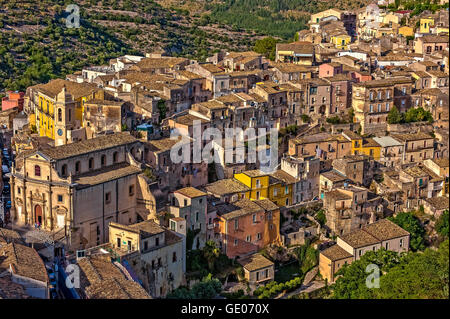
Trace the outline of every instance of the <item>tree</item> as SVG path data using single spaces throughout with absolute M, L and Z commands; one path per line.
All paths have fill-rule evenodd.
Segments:
M 349 265 L 344 266 L 337 274 L 341 275 L 333 286 L 333 298 L 340 299 L 431 299 L 439 298 L 448 300 L 449 294 L 449 241 L 447 240 L 442 243 L 437 251 L 428 248 L 423 252 L 411 252 L 399 254 L 392 251 L 388 251 L 381 249 L 375 252 L 370 251 L 363 255 L 360 260 L 355 261 Z M 380 271 L 379 284 L 379 288 L 368 288 L 366 284 L 368 273 L 365 268 L 371 264 L 377 265 Z
M 207 261 L 209 270 L 212 271 L 214 270 L 214 265 L 217 259 L 219 258 L 220 254 L 220 249 L 216 247 L 215 242 L 213 241 L 207 241 L 204 248 L 203 249 L 203 255 L 204 257 Z
M 325 225 L 327 221 L 326 218 L 326 214 L 325 216 L 324 210 L 320 209 L 322 210 L 319 210 L 316 216 L 316 220 L 318 221 L 321 226 Z
M 254 51 L 258 53 L 262 54 L 271 60 L 275 60 L 276 48 L 276 44 L 279 41 L 272 37 L 267 37 L 259 40 L 256 40 L 254 47 Z
M 204 277 L 201 282 L 195 284 L 190 290 L 185 287 L 180 287 L 176 289 L 166 296 L 169 299 L 209 299 L 213 298 L 219 294 L 222 289 L 222 285 L 220 281 L 216 278 L 212 278 L 212 274 L 208 274 L 208 276 Z
M 435 228 L 438 234 L 444 237 L 444 238 L 448 238 L 449 236 L 449 210 L 445 210 L 436 223 Z
M 400 212 L 397 216 L 393 217 L 388 217 L 388 219 L 392 221 L 410 233 L 410 246 L 413 251 L 422 250 L 425 248 L 424 237 L 425 231 L 419 219 L 410 212 Z
M 396 124 L 401 122 L 402 120 L 402 116 L 401 114 L 396 107 L 397 106 L 393 106 L 391 110 L 389 111 L 388 115 L 387 120 L 389 124 Z
M 349 265 L 345 265 L 335 274 L 340 276 L 333 286 L 333 298 L 338 299 L 369 299 L 373 297 L 373 289 L 368 288 L 366 284 L 366 279 L 369 274 L 366 271 L 368 265 L 373 264 L 378 266 L 381 272 L 385 272 L 401 262 L 403 255 L 400 255 L 395 252 L 382 249 L 375 251 L 369 251 L 363 255 L 360 259 L 355 261 Z

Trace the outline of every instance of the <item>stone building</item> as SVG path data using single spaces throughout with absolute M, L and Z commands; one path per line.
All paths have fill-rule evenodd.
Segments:
M 159 225 L 155 221 L 147 220 L 136 224 L 125 225 L 118 223 L 111 223 L 109 226 L 109 242 L 115 254 L 119 257 L 121 262 L 126 261 L 134 271 L 142 282 L 143 286 L 152 297 L 158 298 L 166 296 L 166 294 L 177 288 L 185 282 L 184 272 L 186 271 L 185 240 L 186 223 L 183 220 L 183 226 L 184 235 L 168 229 Z M 174 220 L 175 224 L 178 222 Z
M 106 135 L 75 143 L 52 147 L 42 145 L 36 149 L 22 152 L 18 155 L 12 168 L 11 187 L 11 213 L 14 222 L 20 225 L 30 225 L 39 224 L 41 228 L 50 231 L 64 230 L 67 242 L 72 249 L 76 249 L 98 245 L 108 241 L 108 223 L 112 221 L 128 224 L 136 222 L 136 206 L 137 176 L 141 171 L 140 161 L 144 158 L 140 142 L 126 132 Z

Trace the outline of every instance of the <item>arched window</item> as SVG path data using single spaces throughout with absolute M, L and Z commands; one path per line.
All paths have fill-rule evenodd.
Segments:
M 62 120 L 62 109 L 60 108 L 58 108 L 58 121 L 61 122 Z
M 69 109 L 68 112 L 68 119 L 70 123 L 71 120 L 71 109 Z
M 101 157 L 101 166 L 105 166 L 106 164 L 106 157 L 107 156 L 103 155 Z
M 113 155 L 113 163 L 117 163 L 118 161 L 118 152 L 114 152 Z
M 61 175 L 64 177 L 68 176 L 67 175 L 67 164 L 63 164 L 63 165 L 61 169 Z
M 80 161 L 77 161 L 75 164 L 75 171 L 76 173 L 80 173 L 81 169 L 81 165 Z
M 35 176 L 41 176 L 41 170 L 39 165 L 35 165 L 34 169 L 35 171 Z
M 89 158 L 89 168 L 91 171 L 94 167 L 94 158 Z

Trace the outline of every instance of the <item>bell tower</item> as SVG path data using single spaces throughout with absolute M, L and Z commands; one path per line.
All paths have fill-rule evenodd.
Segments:
M 56 96 L 55 117 L 55 133 L 55 146 L 67 144 L 67 132 L 75 127 L 75 102 L 73 99 L 72 95 L 67 92 L 65 85 L 64 85 L 60 93 Z

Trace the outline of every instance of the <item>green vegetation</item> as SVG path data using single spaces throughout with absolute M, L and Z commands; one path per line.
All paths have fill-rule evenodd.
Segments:
M 274 59 L 275 61 L 276 53 L 276 44 L 280 41 L 272 37 L 265 37 L 265 38 L 258 40 L 256 40 L 253 50 L 256 52 L 261 54 L 273 61 Z
M 319 251 L 311 246 L 309 239 L 308 241 L 307 239 L 305 244 L 295 249 L 294 252 L 297 256 L 299 265 L 300 266 L 300 270 L 302 274 L 305 274 L 313 268 L 318 264 Z
M 163 49 L 172 55 L 202 60 L 221 49 L 234 50 L 248 50 L 254 45 L 253 40 L 249 34 L 244 32 L 239 33 L 228 30 L 228 26 L 215 25 L 213 30 L 200 28 L 200 24 L 209 23 L 210 19 L 191 16 L 186 16 L 186 12 L 175 9 L 165 8 L 152 0 L 133 1 L 129 0 L 107 0 L 103 1 L 83 0 L 77 1 L 80 11 L 80 28 L 67 28 L 65 18 L 69 15 L 64 11 L 70 1 L 61 0 L 19 1 L 8 0 L 3 2 L 0 12 L 0 92 L 5 89 L 22 90 L 31 85 L 47 82 L 54 78 L 61 77 L 79 70 L 86 65 L 105 65 L 112 58 L 127 54 L 140 55 L 158 49 Z
M 309 123 L 311 119 L 310 118 L 307 114 L 303 114 L 302 113 L 301 118 L 304 124 L 305 123 Z
M 448 8 L 448 3 L 444 4 L 445 5 L 440 5 L 438 0 L 397 0 L 388 6 L 389 10 L 395 11 L 401 9 L 408 10 L 412 10 L 411 17 L 415 16 L 420 14 L 426 10 L 433 12 L 433 13 L 443 8 Z
M 389 124 L 408 123 L 416 122 L 427 121 L 432 124 L 433 120 L 432 113 L 420 107 L 416 108 L 410 108 L 407 112 L 403 113 L 399 112 L 399 110 L 394 106 L 389 112 L 387 120 Z
M 213 298 L 219 294 L 222 288 L 222 284 L 218 279 L 214 278 L 213 279 L 211 274 L 203 278 L 201 282 L 197 283 L 190 289 L 183 287 L 179 287 L 169 294 L 167 296 L 168 299 L 209 299 Z
M 196 274 L 195 278 L 196 277 L 201 277 L 205 276 L 209 273 L 211 273 L 215 276 L 228 269 L 235 265 L 234 262 L 225 255 L 220 253 L 220 249 L 216 247 L 215 243 L 212 241 L 207 241 L 204 248 L 200 250 L 188 250 L 186 258 L 187 258 L 186 264 L 187 272 Z M 205 265 L 209 265 L 206 269 Z
M 343 0 L 337 1 L 340 3 L 320 0 L 226 0 L 219 2 L 209 3 L 205 5 L 205 10 L 211 10 L 211 21 L 231 25 L 236 29 L 255 30 L 262 34 L 280 37 L 286 39 L 293 39 L 297 31 L 307 28 L 307 23 L 311 14 L 334 7 L 342 9 L 359 8 L 368 2 L 364 0 L 357 0 L 353 1 Z
M 449 236 L 449 210 L 445 210 L 441 216 L 440 216 L 435 225 L 435 228 L 438 234 L 443 237 L 446 238 L 450 237 Z
M 325 225 L 327 221 L 326 218 L 325 213 L 323 209 L 322 209 L 320 210 L 319 210 L 315 217 L 317 221 L 318 221 L 321 226 Z
M 254 296 L 258 296 L 258 299 L 267 299 L 272 298 L 284 291 L 289 292 L 294 290 L 300 287 L 303 281 L 303 277 L 297 277 L 293 279 L 284 283 L 277 283 L 275 280 L 266 285 L 258 287 L 254 292 Z
M 413 251 L 422 250 L 425 248 L 425 244 L 424 237 L 425 231 L 419 219 L 415 216 L 413 212 L 402 212 L 397 215 L 398 216 L 392 217 L 387 218 L 392 221 L 410 233 L 410 246 Z
M 334 124 L 345 124 L 348 122 L 342 119 L 342 118 L 338 116 L 333 116 L 335 117 L 329 117 L 326 119 L 327 123 Z
M 336 282 L 332 287 L 333 292 L 332 297 L 338 299 L 436 299 L 434 298 L 447 299 L 449 295 L 449 240 L 442 243 L 437 251 L 428 248 L 423 252 L 411 252 L 400 254 L 382 249 L 375 252 L 370 251 L 365 254 L 358 260 L 349 265 L 344 266 L 337 274 L 342 276 L 338 278 Z M 375 264 L 380 268 L 379 288 L 367 288 L 366 281 L 371 272 L 366 272 L 366 267 L 370 264 Z

